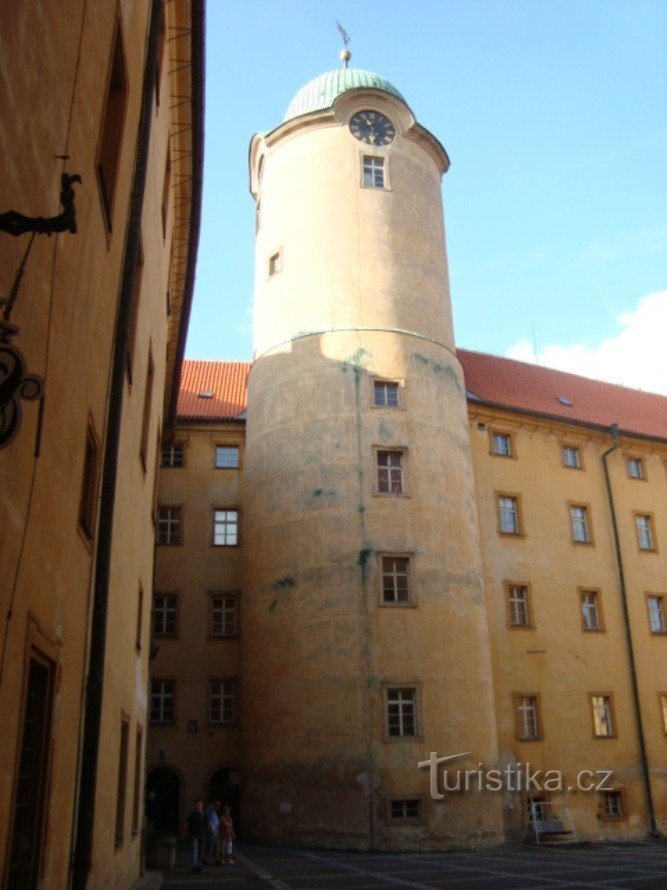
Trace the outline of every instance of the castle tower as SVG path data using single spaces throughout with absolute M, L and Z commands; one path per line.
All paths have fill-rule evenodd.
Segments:
M 418 123 L 399 91 L 376 73 L 344 68 L 318 77 L 298 92 L 279 127 L 253 138 L 250 150 L 251 190 L 257 204 L 254 363 L 249 380 L 243 516 L 245 565 L 242 626 L 243 822 L 248 835 L 280 842 L 397 850 L 492 844 L 501 840 L 500 795 L 457 794 L 435 801 L 429 793 L 429 770 L 416 766 L 433 752 L 443 755 L 470 752 L 454 766 L 495 765 L 497 755 L 490 660 L 463 376 L 454 350 L 440 180 L 450 163 L 439 141 Z

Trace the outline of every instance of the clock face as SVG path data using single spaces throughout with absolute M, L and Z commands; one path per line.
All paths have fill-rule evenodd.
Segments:
M 370 110 L 358 111 L 351 119 L 349 126 L 352 135 L 363 143 L 380 146 L 390 144 L 395 137 L 395 128 L 391 121 L 381 113 Z

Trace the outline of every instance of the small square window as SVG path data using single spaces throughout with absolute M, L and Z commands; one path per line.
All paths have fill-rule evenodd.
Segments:
M 151 685 L 150 710 L 150 720 L 152 724 L 170 724 L 174 722 L 175 708 L 175 680 L 152 680 Z
M 408 798 L 406 799 L 391 799 L 389 802 L 389 817 L 391 821 L 415 821 L 421 819 L 421 798 Z
M 600 818 L 605 821 L 614 821 L 627 818 L 627 807 L 625 799 L 625 794 L 623 789 L 616 789 L 600 792 Z
M 216 445 L 215 452 L 215 467 L 228 469 L 239 467 L 239 446 Z
M 562 448 L 562 458 L 563 466 L 567 468 L 574 468 L 578 469 L 582 468 L 581 454 L 578 446 L 563 445 Z
M 657 549 L 655 545 L 655 537 L 653 529 L 652 516 L 644 514 L 635 514 L 635 519 L 638 543 L 639 549 L 645 551 L 654 551 Z
M 391 739 L 398 738 L 416 738 L 419 734 L 417 704 L 417 689 L 413 687 L 385 687 L 385 720 L 386 736 Z
M 654 634 L 665 634 L 667 630 L 665 621 L 664 600 L 662 595 L 649 594 L 646 598 L 647 604 L 650 631 Z
M 274 276 L 282 271 L 282 250 L 270 255 L 268 265 L 269 276 Z
M 214 546 L 236 546 L 238 543 L 238 535 L 239 515 L 237 510 L 232 510 L 214 509 L 213 542 Z
M 613 716 L 611 695 L 604 695 L 594 694 L 590 696 L 592 715 L 594 736 L 598 738 L 610 738 L 616 736 L 615 725 Z
M 161 461 L 160 466 L 163 468 L 180 468 L 184 467 L 184 448 L 183 444 L 178 443 L 174 444 L 161 445 Z
M 168 594 L 156 593 L 153 598 L 152 613 L 152 634 L 156 637 L 173 637 L 177 635 L 178 599 L 177 595 L 173 594 Z
M 491 451 L 494 456 L 510 457 L 514 456 L 513 439 L 512 435 L 508 433 L 496 432 L 491 432 Z
M 524 741 L 532 741 L 542 739 L 541 725 L 539 707 L 539 697 L 535 694 L 515 693 L 514 698 L 515 720 L 515 732 L 517 740 Z
M 593 541 L 589 510 L 586 505 L 572 504 L 569 507 L 572 539 L 574 543 L 583 544 L 591 544 Z
M 208 717 L 209 723 L 218 724 L 232 724 L 236 722 L 236 682 L 231 680 L 210 679 L 208 685 L 209 694 L 208 699 Z
M 394 408 L 399 406 L 399 385 L 397 382 L 377 381 L 374 381 L 374 401 L 373 403 L 375 407 L 387 407 Z
M 404 494 L 404 478 L 403 474 L 404 464 L 404 452 L 400 451 L 378 450 L 376 454 L 377 480 L 377 492 L 391 494 Z
M 210 599 L 209 626 L 209 636 L 214 637 L 235 637 L 238 632 L 238 593 L 225 593 L 223 594 L 211 594 Z
M 530 610 L 529 593 L 527 586 L 523 585 L 510 584 L 506 584 L 507 601 L 508 605 L 509 627 L 532 627 Z
M 158 506 L 157 511 L 157 544 L 164 545 L 180 545 L 182 542 L 182 508 L 175 506 Z
M 598 592 L 591 590 L 579 590 L 582 624 L 583 631 L 600 631 L 602 627 L 600 602 Z
M 522 533 L 522 525 L 521 521 L 519 500 L 517 496 L 506 494 L 497 494 L 497 499 L 499 530 L 501 534 L 520 536 Z
M 644 462 L 642 458 L 632 457 L 627 460 L 627 468 L 629 477 L 633 479 L 644 479 L 646 478 Z
M 405 556 L 381 556 L 382 584 L 382 602 L 386 604 L 403 604 L 411 602 L 410 559 Z
M 373 156 L 363 156 L 363 187 L 372 188 L 385 189 L 385 175 L 384 158 Z

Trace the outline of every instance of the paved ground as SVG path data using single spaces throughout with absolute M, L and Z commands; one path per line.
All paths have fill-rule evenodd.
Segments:
M 243 845 L 234 853 L 235 865 L 210 866 L 197 875 L 189 872 L 186 851 L 180 850 L 176 868 L 164 874 L 164 890 L 187 888 L 206 890 L 241 888 L 260 883 L 281 890 L 327 890 L 344 887 L 350 890 L 365 888 L 416 888 L 420 890 L 447 888 L 454 890 L 519 890 L 526 888 L 621 888 L 625 890 L 667 890 L 667 844 L 659 842 L 541 848 L 514 847 L 486 853 L 413 854 L 395 855 L 289 850 Z

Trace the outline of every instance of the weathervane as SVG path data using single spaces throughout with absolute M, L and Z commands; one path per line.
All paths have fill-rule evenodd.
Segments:
M 351 51 L 347 48 L 350 42 L 350 38 L 346 31 L 340 23 L 336 21 L 337 28 L 341 35 L 344 43 L 344 47 L 340 54 L 340 58 L 347 70 L 348 64 L 351 57 Z

